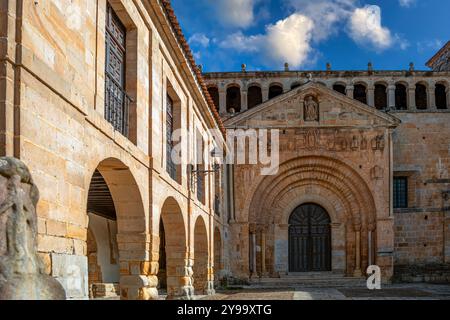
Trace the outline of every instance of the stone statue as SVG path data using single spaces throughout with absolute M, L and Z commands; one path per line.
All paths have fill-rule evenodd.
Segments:
M 0 157 L 0 300 L 66 300 L 65 290 L 57 280 L 45 274 L 44 266 L 37 252 L 37 222 L 36 207 L 39 197 L 39 192 L 33 181 L 28 168 L 19 160 L 7 157 Z
M 319 105 L 314 99 L 312 96 L 309 96 L 305 102 L 305 107 L 304 111 L 305 115 L 305 121 L 319 121 Z

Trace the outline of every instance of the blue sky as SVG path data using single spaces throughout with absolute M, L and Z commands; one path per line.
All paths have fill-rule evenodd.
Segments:
M 324 70 L 327 62 L 331 62 L 333 70 L 363 70 L 367 68 L 367 63 L 371 60 L 376 70 L 400 70 L 407 69 L 410 62 L 414 62 L 418 70 L 426 69 L 425 62 L 450 39 L 450 1 L 446 0 L 198 0 L 172 0 L 172 4 L 198 63 L 203 65 L 204 72 L 223 71 L 239 71 L 242 63 L 246 64 L 248 70 L 282 70 L 285 62 L 289 62 L 291 70 Z

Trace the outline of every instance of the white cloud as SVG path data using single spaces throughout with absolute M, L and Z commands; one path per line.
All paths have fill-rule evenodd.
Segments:
M 355 7 L 355 0 L 318 0 L 314 1 L 308 0 L 289 0 L 289 6 L 295 10 L 295 11 L 305 15 L 314 21 L 313 40 L 317 42 L 324 40 L 337 33 L 340 24 L 346 23 Z
M 213 2 L 216 7 L 218 11 L 218 15 L 222 22 L 229 26 L 236 27 L 245 28 L 253 24 L 255 18 L 254 11 L 255 5 L 258 0 L 216 0 Z
M 242 32 L 238 32 L 227 37 L 220 45 L 225 48 L 231 48 L 243 52 L 254 52 L 263 56 L 267 64 L 275 63 L 280 64 L 287 62 L 293 67 L 299 67 L 308 60 L 308 56 L 311 51 L 312 31 L 315 23 L 307 16 L 295 13 L 290 16 L 273 24 L 266 27 L 266 33 L 257 35 L 245 36 Z
M 415 2 L 415 0 L 399 0 L 399 2 L 400 6 L 405 7 L 411 7 Z
M 190 45 L 198 45 L 203 47 L 207 47 L 209 46 L 210 40 L 205 34 L 201 33 L 195 33 L 190 37 L 188 41 Z
M 417 51 L 422 54 L 429 51 L 436 51 L 443 47 L 444 43 L 442 40 L 438 39 L 430 39 L 432 40 L 421 41 L 417 42 Z
M 373 5 L 369 5 L 362 8 L 356 8 L 351 17 L 349 22 L 350 36 L 356 42 L 363 45 L 368 45 L 378 50 L 383 50 L 389 48 L 393 43 L 393 37 L 389 29 L 381 25 L 381 10 L 379 6 Z
M 410 45 L 408 41 L 399 35 L 393 33 L 386 27 L 382 25 L 382 18 L 380 6 L 370 5 L 362 7 L 359 0 L 286 0 L 287 8 L 293 13 L 288 17 L 273 24 L 266 26 L 265 34 L 247 35 L 242 32 L 242 28 L 246 27 L 255 22 L 254 11 L 255 3 L 262 0 L 215 0 L 220 2 L 222 13 L 231 25 L 234 20 L 234 25 L 238 27 L 238 22 L 242 23 L 241 30 L 230 35 L 219 43 L 221 47 L 260 55 L 267 65 L 276 64 L 287 62 L 293 67 L 300 67 L 310 62 L 314 44 L 324 41 L 342 31 L 346 32 L 353 41 L 360 45 L 379 51 L 390 48 L 394 44 L 403 51 Z

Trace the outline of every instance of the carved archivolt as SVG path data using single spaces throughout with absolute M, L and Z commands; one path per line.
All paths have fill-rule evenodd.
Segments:
M 283 223 L 277 215 L 283 212 L 283 206 L 289 205 L 283 198 L 285 194 L 299 189 L 308 194 L 321 194 L 339 200 L 339 216 L 334 219 L 336 223 L 345 223 L 350 220 L 356 231 L 366 226 L 369 230 L 375 228 L 376 210 L 374 199 L 366 183 L 359 174 L 346 164 L 338 160 L 326 157 L 316 156 L 296 158 L 281 165 L 278 175 L 264 177 L 250 192 L 244 210 L 248 215 L 248 221 L 252 223 Z M 297 199 L 292 199 L 293 203 Z

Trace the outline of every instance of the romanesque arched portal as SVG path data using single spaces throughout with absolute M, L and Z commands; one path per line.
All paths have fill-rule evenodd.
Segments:
M 263 273 L 274 276 L 290 273 L 290 240 L 290 224 L 293 212 L 304 205 L 314 204 L 316 209 L 329 219 L 322 227 L 328 229 L 328 235 L 322 234 L 321 246 L 329 240 L 329 248 L 322 248 L 328 257 L 322 256 L 323 261 L 317 263 L 321 267 L 315 266 L 309 259 L 314 259 L 313 248 L 305 249 L 305 255 L 309 249 L 310 258 L 305 257 L 306 265 L 302 266 L 299 260 L 295 271 L 324 271 L 328 270 L 345 275 L 360 275 L 375 255 L 377 218 L 375 204 L 372 193 L 367 184 L 358 172 L 338 159 L 322 156 L 305 156 L 288 161 L 281 165 L 277 175 L 262 177 L 250 192 L 243 212 L 248 212 L 249 232 L 249 270 L 259 274 Z M 312 230 L 305 230 L 303 245 L 312 246 Z M 315 228 L 314 223 L 306 221 L 307 228 Z

